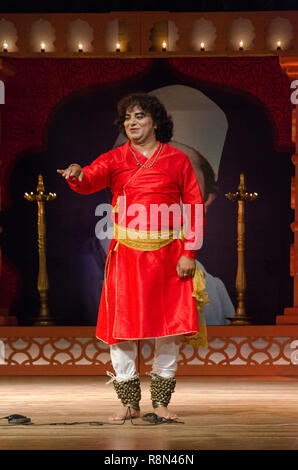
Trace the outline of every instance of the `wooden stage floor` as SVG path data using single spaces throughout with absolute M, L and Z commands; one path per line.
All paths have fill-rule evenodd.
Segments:
M 298 377 L 238 377 L 190 376 L 178 377 L 176 390 L 172 398 L 171 409 L 179 414 L 184 424 L 165 424 L 148 427 L 135 427 L 128 421 L 122 426 L 105 425 L 96 427 L 85 424 L 70 426 L 29 426 L 1 427 L 0 432 L 0 450 L 40 449 L 45 450 L 133 450 L 182 450 L 219 450 L 223 449 L 270 450 L 298 449 Z M 117 410 L 118 402 L 112 384 L 105 385 L 109 377 L 97 376 L 1 376 L 0 381 L 0 418 L 13 413 L 25 414 L 35 423 L 86 421 L 107 421 L 109 415 Z M 149 377 L 142 377 L 142 413 L 150 412 Z M 7 420 L 1 420 L 0 424 L 7 424 Z M 145 423 L 138 419 L 136 423 Z

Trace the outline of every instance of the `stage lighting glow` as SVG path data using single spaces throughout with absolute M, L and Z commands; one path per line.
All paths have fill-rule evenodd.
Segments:
M 8 52 L 8 45 L 6 41 L 4 41 L 3 44 L 3 52 Z
M 166 41 L 163 41 L 162 44 L 162 51 L 165 52 L 167 47 L 167 45 Z
M 45 46 L 46 48 L 45 43 L 42 42 L 40 46 L 41 48 L 41 52 L 45 52 Z

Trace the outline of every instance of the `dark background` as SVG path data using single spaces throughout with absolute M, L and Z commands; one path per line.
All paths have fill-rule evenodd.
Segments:
M 47 0 L 37 3 L 32 0 L 22 2 L 19 0 L 10 0 L 1 4 L 0 11 L 8 13 L 19 12 L 19 13 L 42 12 L 54 13 L 57 12 L 72 12 L 76 13 L 83 12 L 100 13 L 114 11 L 171 11 L 175 12 L 186 11 L 259 11 L 282 10 L 298 10 L 297 0 L 198 0 L 186 0 L 182 1 L 174 0 L 130 0 L 126 1 L 116 0 L 103 1 L 97 0 L 74 0 L 70 1 L 64 0 L 59 1 L 55 0 L 51 1 Z
M 152 69 L 139 81 L 131 81 L 121 86 L 101 86 L 80 92 L 63 101 L 48 122 L 47 151 L 26 155 L 19 162 L 12 175 L 11 184 L 13 207 L 6 213 L 4 227 L 4 251 L 21 272 L 24 282 L 22 291 L 13 313 L 18 316 L 20 324 L 31 324 L 33 314 L 37 312 L 39 301 L 36 286 L 38 264 L 36 245 L 31 242 L 37 238 L 36 208 L 23 199 L 24 192 L 30 190 L 35 191 L 38 172 L 43 173 L 47 190 L 59 194 L 58 200 L 47 204 L 47 258 L 50 283 L 49 308 L 61 324 L 95 325 L 103 275 L 104 256 L 100 244 L 94 234 L 95 225 L 98 220 L 94 214 L 96 206 L 101 202 L 107 201 L 107 194 L 104 190 L 94 195 L 84 196 L 74 193 L 56 172 L 56 168 L 64 168 L 75 161 L 84 166 L 112 147 L 119 132 L 114 124 L 116 103 L 124 94 L 138 90 L 149 91 L 167 85 L 179 83 L 196 87 L 221 107 L 226 114 L 229 126 L 219 171 L 219 194 L 208 210 L 205 242 L 197 256 L 209 273 L 220 278 L 226 285 L 232 301 L 236 306 L 235 283 L 237 260 L 237 204 L 227 200 L 224 193 L 237 191 L 240 173 L 244 171 L 248 192 L 257 192 L 261 195 L 257 201 L 246 204 L 246 260 L 247 282 L 246 307 L 255 324 L 274 324 L 276 315 L 283 313 L 283 308 L 291 304 L 292 294 L 292 283 L 289 274 L 289 253 L 292 236 L 289 226 L 292 221 L 290 206 L 290 180 L 293 169 L 289 154 L 276 152 L 272 147 L 273 137 L 269 120 L 262 108 L 248 97 L 219 86 L 186 79 L 182 80 L 174 77 L 163 60 L 155 60 Z M 19 230 L 14 227 L 17 219 Z

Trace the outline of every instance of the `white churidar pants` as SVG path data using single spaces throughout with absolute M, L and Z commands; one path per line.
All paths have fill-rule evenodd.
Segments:
M 169 378 L 174 377 L 177 369 L 177 360 L 179 349 L 181 343 L 178 336 L 170 336 L 168 337 L 155 338 L 155 351 L 154 362 L 152 372 L 165 378 Z M 136 341 L 125 341 L 123 342 L 110 345 L 110 351 L 111 361 L 116 374 L 116 380 L 120 382 L 128 379 L 136 374 L 135 362 L 137 354 L 137 346 Z

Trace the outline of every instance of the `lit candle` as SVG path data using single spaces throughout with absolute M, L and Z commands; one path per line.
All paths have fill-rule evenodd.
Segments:
M 167 47 L 167 45 L 166 41 L 163 41 L 162 44 L 162 51 L 165 52 Z
M 239 50 L 242 51 L 243 49 L 243 43 L 242 39 L 239 43 Z
M 116 46 L 116 52 L 120 52 L 120 43 L 117 43 Z
M 6 41 L 4 41 L 3 44 L 3 52 L 8 52 L 8 45 Z
M 41 52 L 45 52 L 45 43 L 42 42 L 40 46 L 41 48 Z
M 277 41 L 277 50 L 281 50 L 281 41 Z
M 205 46 L 204 42 L 201 42 L 200 47 L 201 45 L 201 51 L 205 51 Z
M 78 50 L 79 52 L 83 52 L 83 45 L 84 44 L 80 43 L 78 45 Z

